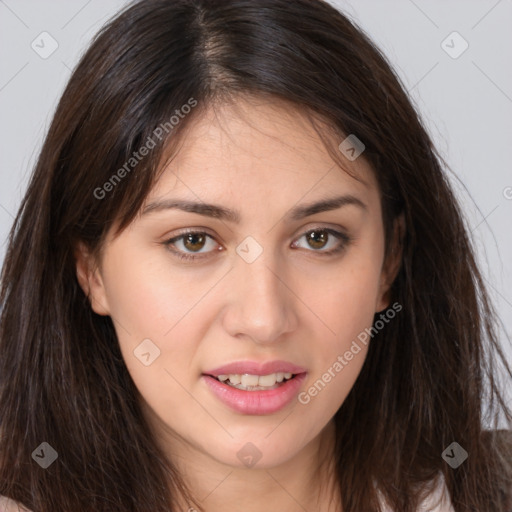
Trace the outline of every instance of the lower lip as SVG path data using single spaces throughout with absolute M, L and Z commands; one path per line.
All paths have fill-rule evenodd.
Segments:
M 202 375 L 205 381 L 215 396 L 226 405 L 232 409 L 243 414 L 262 415 L 275 413 L 288 405 L 298 393 L 299 390 L 306 377 L 306 373 L 302 373 L 287 381 L 277 388 L 269 390 L 249 391 L 240 390 L 220 382 L 215 378 L 208 375 Z

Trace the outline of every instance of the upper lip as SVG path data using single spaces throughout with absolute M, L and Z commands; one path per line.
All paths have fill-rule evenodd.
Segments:
M 204 372 L 205 375 L 209 375 L 217 377 L 220 375 L 246 374 L 262 376 L 280 372 L 283 373 L 287 373 L 298 374 L 306 372 L 306 369 L 297 365 L 285 361 L 275 360 L 273 361 L 262 362 L 250 361 L 241 361 L 229 363 L 220 367 Z

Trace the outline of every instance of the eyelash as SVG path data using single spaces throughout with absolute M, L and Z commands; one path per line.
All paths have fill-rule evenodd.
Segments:
M 341 243 L 335 248 L 327 251 L 317 250 L 311 250 L 311 252 L 318 253 L 325 257 L 333 256 L 343 251 L 349 244 L 352 240 L 352 238 L 346 234 L 333 229 L 328 228 L 316 227 L 305 232 L 296 240 L 298 240 L 304 236 L 316 231 L 323 231 L 339 239 Z M 190 253 L 186 253 L 169 248 L 176 242 L 190 234 L 195 235 L 205 235 L 213 240 L 213 237 L 207 233 L 203 231 L 188 230 L 164 242 L 163 245 L 167 246 L 171 252 L 181 260 L 192 261 L 202 259 L 208 256 L 191 255 Z M 204 255 L 209 253 L 200 253 Z

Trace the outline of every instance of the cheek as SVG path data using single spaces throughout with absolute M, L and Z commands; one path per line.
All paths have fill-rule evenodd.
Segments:
M 380 272 L 380 259 L 373 257 L 369 252 L 367 257 L 360 253 L 354 253 L 353 257 L 347 258 L 338 268 L 336 273 L 330 272 L 326 277 L 317 276 L 316 282 L 318 286 L 316 293 L 302 291 L 302 296 L 321 321 L 314 337 L 315 347 L 311 354 L 314 369 L 308 377 L 304 392 L 299 398 L 299 403 L 306 408 L 315 418 L 324 418 L 326 422 L 339 408 L 354 385 L 366 358 L 375 311 L 376 302 L 379 294 Z
M 112 254 L 109 267 L 104 270 L 106 275 L 105 286 L 111 316 L 125 327 L 124 332 L 128 331 L 134 338 L 147 337 L 163 338 L 193 309 L 195 304 L 204 292 L 205 285 L 200 278 L 189 273 L 175 271 L 176 267 L 162 248 L 155 250 L 118 250 Z
M 187 418 L 200 416 L 205 413 L 184 389 L 189 389 L 195 372 L 191 365 L 200 340 L 197 314 L 200 309 L 191 307 L 197 299 L 190 290 L 185 294 L 185 283 L 176 283 L 172 276 L 157 265 L 152 265 L 147 261 L 133 259 L 125 267 L 118 260 L 116 270 L 110 274 L 109 291 L 109 303 L 122 355 L 129 373 L 144 401 L 166 424 L 176 427 L 182 423 L 175 418 Z
M 153 251 L 149 257 L 146 251 L 127 250 L 128 245 L 136 248 L 136 244 L 125 244 L 124 250 L 120 247 L 110 253 L 110 259 L 104 270 L 108 304 L 114 323 L 122 355 L 128 370 L 139 391 L 151 408 L 167 417 L 166 411 L 173 411 L 173 416 L 186 417 L 192 407 L 190 397 L 183 388 L 189 389 L 200 373 L 195 361 L 198 350 L 211 321 L 204 306 L 209 300 L 200 300 L 221 277 L 201 275 L 197 271 L 176 271 L 177 266 L 171 262 L 164 251 Z
M 309 275 L 296 282 L 303 284 L 297 293 L 311 311 L 316 314 L 319 327 L 317 331 L 318 335 L 323 324 L 325 335 L 321 336 L 321 343 L 324 348 L 324 353 L 332 353 L 332 350 L 340 350 L 366 328 L 371 326 L 376 309 L 380 291 L 381 261 L 379 257 L 379 251 L 375 251 L 375 256 L 369 251 L 355 251 L 349 255 L 336 266 L 316 272 L 315 276 Z

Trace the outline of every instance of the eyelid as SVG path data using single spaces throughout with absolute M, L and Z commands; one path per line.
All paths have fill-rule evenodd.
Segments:
M 307 252 L 316 253 L 327 256 L 336 254 L 342 252 L 351 241 L 353 241 L 353 237 L 347 234 L 345 230 L 340 227 L 336 229 L 324 226 L 318 225 L 302 231 L 294 238 L 293 244 L 309 233 L 315 231 L 324 231 L 338 239 L 340 243 L 337 248 L 326 250 L 307 250 Z M 201 253 L 189 253 L 169 248 L 172 244 L 181 239 L 188 234 L 203 234 L 215 241 L 215 236 L 211 235 L 206 228 L 186 228 L 172 237 L 164 241 L 163 245 L 167 246 L 171 252 L 179 258 L 183 260 L 195 261 L 207 258 L 210 253 L 216 252 L 220 252 L 220 250 Z

